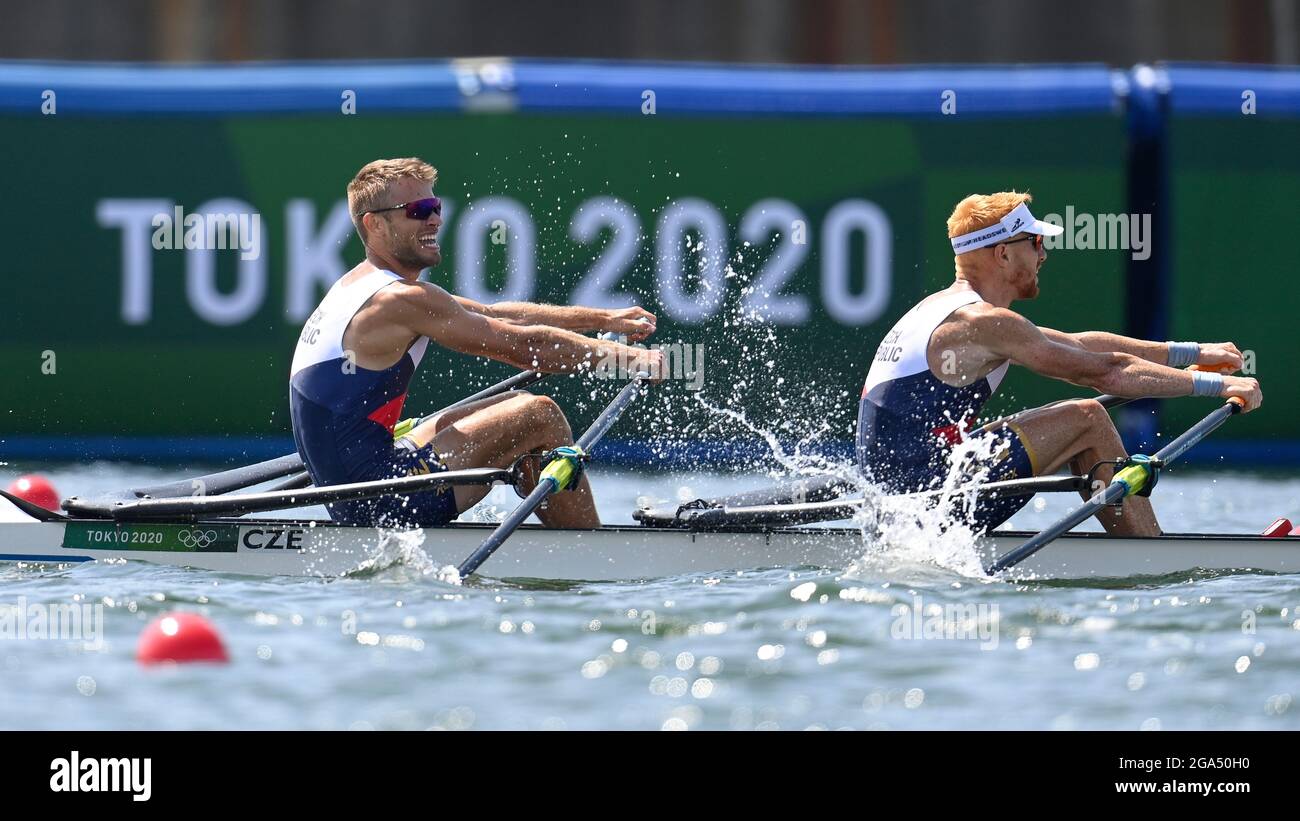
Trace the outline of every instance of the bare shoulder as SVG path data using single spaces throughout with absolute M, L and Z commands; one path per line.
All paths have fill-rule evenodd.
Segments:
M 953 311 L 932 332 L 927 349 L 927 362 L 933 375 L 941 381 L 955 387 L 964 387 L 987 374 L 1003 360 L 993 352 L 988 340 L 992 335 L 986 329 L 989 321 L 996 321 L 1000 309 L 986 302 L 979 302 L 963 306 Z
M 969 339 L 977 329 L 988 321 L 992 312 L 998 311 L 997 307 L 985 302 L 977 302 L 957 308 L 944 319 L 936 328 L 932 336 L 932 340 L 939 338 L 950 340 Z
M 997 335 L 1018 332 L 1034 327 L 1031 322 L 1022 315 L 1008 308 L 999 307 L 986 302 L 977 302 L 957 309 L 949 318 L 954 324 L 965 326 L 966 331 L 973 336 L 981 336 L 987 334 Z
M 955 310 L 951 317 L 966 321 L 985 323 L 991 322 L 1023 320 L 1023 316 L 1008 308 L 1002 308 L 987 302 L 980 301 L 963 306 Z
M 423 314 L 438 314 L 455 306 L 455 302 L 445 290 L 429 282 L 400 280 L 393 283 L 377 292 L 372 302 L 376 302 L 386 309 L 404 312 L 417 312 Z

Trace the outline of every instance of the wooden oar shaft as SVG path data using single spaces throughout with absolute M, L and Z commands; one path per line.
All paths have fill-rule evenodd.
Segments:
M 1048 528 L 1041 531 L 1023 545 L 996 560 L 988 569 L 989 575 L 1015 566 L 1094 514 L 1103 506 L 1115 503 L 1138 489 L 1125 481 L 1113 480 L 1107 487 L 1097 493 L 1087 502 Z M 1155 454 L 1153 459 L 1162 465 L 1172 463 L 1225 422 L 1229 418 L 1240 410 L 1240 402 L 1230 400 L 1190 428 Z

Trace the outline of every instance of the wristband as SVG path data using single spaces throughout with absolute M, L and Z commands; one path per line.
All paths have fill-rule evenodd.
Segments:
M 1191 374 L 1193 379 L 1192 396 L 1201 396 L 1216 397 L 1220 395 L 1224 382 L 1222 374 L 1197 371 L 1192 371 Z
M 1182 368 L 1196 363 L 1199 357 L 1200 345 L 1196 342 L 1178 342 L 1170 341 L 1166 343 L 1168 347 L 1167 361 L 1168 367 Z

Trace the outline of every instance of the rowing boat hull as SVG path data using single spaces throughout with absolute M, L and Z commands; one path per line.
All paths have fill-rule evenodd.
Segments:
M 434 568 L 459 564 L 491 532 L 491 525 L 460 524 L 392 538 L 370 528 L 307 522 L 239 519 L 189 524 L 116 523 L 98 520 L 0 524 L 0 560 L 44 564 L 67 564 L 98 560 L 136 560 L 248 575 L 336 577 L 403 558 L 416 545 Z M 631 581 L 691 574 L 793 566 L 844 569 L 866 552 L 861 532 L 851 528 L 790 529 L 767 532 L 692 532 L 632 526 L 582 530 L 547 530 L 537 527 L 522 527 L 482 570 L 485 575 L 500 578 Z M 1148 539 L 1109 538 L 1101 534 L 1067 534 L 1011 572 L 1013 577 L 1074 579 L 1165 575 L 1198 569 L 1300 573 L 1300 537 L 1270 538 L 1247 535 L 1169 535 Z M 982 541 L 985 563 L 1023 543 L 1032 533 L 1002 531 Z

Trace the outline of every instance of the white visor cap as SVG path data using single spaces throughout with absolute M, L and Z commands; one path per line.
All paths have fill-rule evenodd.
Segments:
M 1024 232 L 1048 236 L 1056 236 L 1063 233 L 1063 227 L 1037 220 L 1030 211 L 1026 203 L 1022 203 L 1001 219 L 997 224 L 950 239 L 954 253 L 958 255 L 989 246 L 1004 242 L 1013 235 Z

